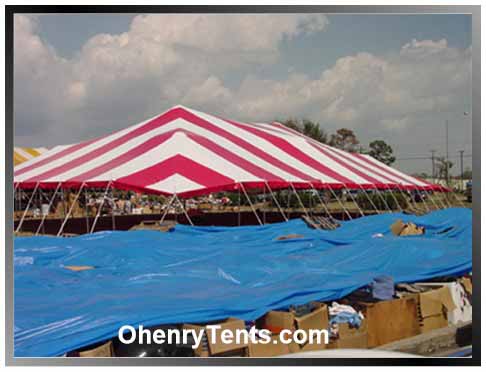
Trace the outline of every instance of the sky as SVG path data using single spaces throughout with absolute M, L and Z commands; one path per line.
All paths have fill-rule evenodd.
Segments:
M 431 149 L 438 156 L 445 155 L 446 121 L 449 129 L 449 157 L 455 163 L 451 173 L 459 173 L 459 150 L 464 150 L 464 167 L 471 166 L 471 35 L 471 17 L 467 15 L 395 15 L 255 14 L 241 15 L 219 14 L 77 14 L 16 15 L 14 21 L 14 111 L 15 145 L 39 147 L 73 143 L 103 135 L 142 121 L 179 104 L 239 121 L 264 122 L 289 118 L 308 119 L 318 122 L 328 134 L 340 128 L 353 129 L 364 148 L 374 139 L 382 139 L 391 145 L 398 160 L 393 166 L 411 173 L 431 171 Z

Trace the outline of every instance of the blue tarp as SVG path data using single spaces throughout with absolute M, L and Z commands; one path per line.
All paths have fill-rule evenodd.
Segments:
M 127 324 L 148 326 L 189 322 L 201 322 L 232 317 L 253 320 L 268 311 L 316 300 L 331 300 L 338 299 L 367 284 L 380 275 L 391 275 L 396 282 L 413 282 L 440 276 L 464 273 L 472 270 L 472 215 L 469 209 L 456 208 L 437 211 L 421 217 L 399 214 L 385 214 L 366 217 L 343 223 L 336 231 L 311 230 L 300 220 L 257 227 L 193 227 L 178 225 L 173 233 L 162 233 L 151 231 L 103 232 L 71 238 L 37 237 L 16 237 L 14 251 L 15 285 L 14 299 L 15 303 L 15 356 L 54 356 L 116 336 L 120 326 Z M 394 237 L 388 227 L 398 218 L 426 226 L 426 235 L 410 237 Z M 63 267 L 69 265 L 87 265 L 96 267 L 91 270 L 74 272 Z M 303 238 L 278 241 L 277 237 L 289 234 L 302 234 Z M 372 237 L 381 233 L 384 237 Z

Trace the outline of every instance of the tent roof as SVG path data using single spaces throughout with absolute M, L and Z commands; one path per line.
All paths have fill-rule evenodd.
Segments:
M 47 151 L 48 151 L 48 149 L 44 147 L 32 148 L 34 147 L 14 147 L 14 152 L 13 156 L 14 162 L 14 166 L 16 166 L 35 157 L 39 156 L 43 153 Z
M 383 164 L 366 155 L 348 153 L 313 140 L 278 123 L 242 123 L 225 119 L 180 106 L 176 106 L 148 120 L 111 134 L 72 145 L 56 147 L 37 157 L 21 164 L 14 169 L 14 183 L 20 188 L 32 188 L 37 184 L 42 188 L 55 188 L 60 182 L 63 187 L 78 187 L 82 185 L 94 187 L 104 187 L 110 183 L 116 188 L 167 195 L 174 194 L 187 197 L 219 191 L 237 190 L 242 184 L 248 189 L 268 186 L 274 189 L 288 187 L 292 184 L 296 188 L 326 187 L 341 188 L 376 188 L 385 189 L 389 187 L 443 189 L 439 185 L 434 185 L 407 175 Z

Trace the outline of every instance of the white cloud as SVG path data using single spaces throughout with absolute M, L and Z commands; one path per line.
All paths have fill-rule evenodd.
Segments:
M 288 117 L 307 117 L 321 122 L 329 131 L 345 126 L 370 136 L 382 133 L 401 133 L 423 127 L 426 120 L 436 120 L 437 113 L 468 110 L 471 82 L 471 49 L 459 49 L 448 46 L 447 40 L 412 40 L 388 55 L 375 55 L 363 52 L 341 58 L 315 79 L 292 68 L 285 80 L 263 79 L 256 74 L 260 66 L 271 66 L 279 60 L 281 43 L 326 29 L 328 22 L 324 15 L 145 15 L 135 17 L 128 31 L 118 35 L 100 34 L 90 39 L 72 59 L 62 59 L 38 34 L 37 19 L 22 15 L 15 15 L 15 111 L 16 139 L 26 145 L 50 145 L 84 139 L 140 121 L 178 103 L 241 120 L 262 121 Z M 242 77 L 241 83 L 229 85 L 226 81 L 234 73 Z

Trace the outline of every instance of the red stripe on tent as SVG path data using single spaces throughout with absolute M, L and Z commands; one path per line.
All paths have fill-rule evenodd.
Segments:
M 41 174 L 37 175 L 25 180 L 25 182 L 48 179 L 59 175 L 88 162 L 112 150 L 117 147 L 122 145 L 132 139 L 142 135 L 160 126 L 162 126 L 178 118 L 181 108 L 177 108 L 167 112 L 162 115 L 114 140 L 88 153 L 64 163 Z
M 283 179 L 275 175 L 231 152 L 218 145 L 214 142 L 210 140 L 186 130 L 178 129 L 173 130 L 154 137 L 125 153 L 95 168 L 74 177 L 66 182 L 79 182 L 86 181 L 128 162 L 139 156 L 164 143 L 177 132 L 183 132 L 192 140 L 216 154 L 257 177 L 270 181 L 284 181 Z
M 182 108 L 175 108 L 156 118 L 143 126 L 138 128 L 115 140 L 89 153 L 67 162 L 61 165 L 43 173 L 32 177 L 23 182 L 32 182 L 52 178 L 59 175 L 98 157 L 133 138 L 141 135 L 153 129 L 167 124 L 176 119 L 180 118 L 213 132 L 227 139 L 271 164 L 302 180 L 311 181 L 316 181 L 316 179 L 290 166 L 259 149 L 246 141 L 220 128 Z
M 319 146 L 313 143 L 310 143 L 311 146 L 334 161 L 355 174 L 364 179 L 372 184 L 381 186 L 385 185 L 382 182 L 366 174 L 355 168 L 348 163 L 344 161 L 327 149 Z
M 414 183 L 410 181 L 405 178 L 398 173 L 395 172 L 393 168 L 389 168 L 391 169 L 389 170 L 377 163 L 371 161 L 365 157 L 360 154 L 356 153 L 353 153 L 352 155 L 377 168 L 384 172 L 388 173 L 397 178 L 409 184 L 412 183 L 412 184 Z
M 69 147 L 61 151 L 35 163 L 29 166 L 23 168 L 14 172 L 14 176 L 19 176 L 27 172 L 42 166 L 68 155 L 93 143 L 97 141 L 102 139 L 103 137 L 95 139 L 88 141 L 79 143 Z
M 353 154 L 349 153 L 350 157 L 346 157 L 341 154 L 338 150 L 329 146 L 322 144 L 317 141 L 298 132 L 279 123 L 274 123 L 274 125 L 277 125 L 283 129 L 284 129 L 291 133 L 298 135 L 303 138 L 304 138 L 309 142 L 316 145 L 320 148 L 326 148 L 326 150 L 331 151 L 343 159 L 363 168 L 368 171 L 373 173 L 385 179 L 395 186 L 403 186 L 392 179 L 386 174 L 384 174 L 363 164 L 358 162 L 354 159 L 352 159 Z M 409 181 L 406 182 L 410 183 Z
M 269 142 L 283 151 L 320 172 L 346 185 L 356 185 L 356 183 L 334 171 L 328 167 L 318 162 L 301 151 L 287 141 L 276 136 L 252 127 L 226 119 L 222 119 L 229 123 L 249 132 Z
M 175 174 L 179 174 L 192 181 L 208 188 L 222 185 L 235 184 L 234 180 L 181 155 L 177 155 L 164 161 L 124 177 L 117 179 L 117 183 L 133 185 L 137 187 L 146 188 L 148 186 L 164 180 Z

